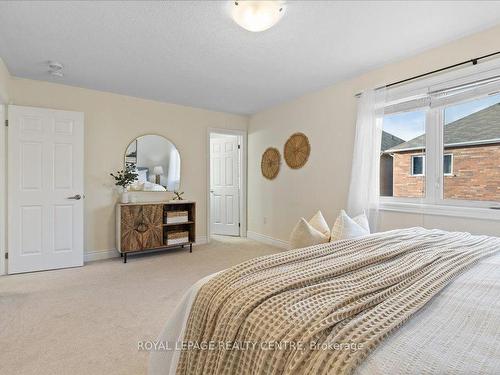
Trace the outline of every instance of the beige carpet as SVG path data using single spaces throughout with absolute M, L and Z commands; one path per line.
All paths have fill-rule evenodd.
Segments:
M 122 264 L 120 258 L 90 263 L 83 267 L 77 268 L 0 277 L 0 374 L 48 374 L 52 375 L 145 374 L 147 370 L 147 353 L 137 351 L 137 341 L 155 339 L 186 289 L 200 278 L 251 258 L 281 251 L 276 248 L 245 239 L 218 237 L 209 244 L 195 247 L 192 254 L 182 249 L 147 255 L 131 256 L 127 264 Z

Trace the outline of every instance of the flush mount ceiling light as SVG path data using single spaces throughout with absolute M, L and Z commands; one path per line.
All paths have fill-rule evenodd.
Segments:
M 51 76 L 59 77 L 63 77 L 64 75 L 63 70 L 64 66 L 60 63 L 55 61 L 50 61 L 48 62 L 49 74 L 53 75 Z
M 284 1 L 259 1 L 247 0 L 245 1 L 235 1 L 232 7 L 232 18 L 236 23 L 245 29 L 254 32 L 258 32 L 266 30 L 275 25 L 282 17 L 285 11 L 285 6 Z

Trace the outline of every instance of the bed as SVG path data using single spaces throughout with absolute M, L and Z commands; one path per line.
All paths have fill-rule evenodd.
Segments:
M 409 228 L 295 250 L 254 259 L 202 279 L 188 290 L 157 341 L 166 344 L 170 349 L 150 352 L 149 375 L 170 374 L 250 373 L 281 374 L 305 373 L 406 374 L 497 374 L 500 368 L 500 238 L 484 236 L 473 236 L 467 233 Z M 306 349 L 287 346 L 285 351 L 260 347 L 212 348 L 189 347 L 189 343 L 212 342 L 264 342 L 307 343 Z M 363 345 L 359 348 L 317 347 L 311 349 L 310 342 Z
M 132 187 L 140 191 L 149 191 L 162 192 L 167 191 L 165 187 L 159 184 L 154 183 L 150 181 L 150 175 L 148 167 L 137 167 L 136 170 L 137 175 L 137 179 L 136 184 Z

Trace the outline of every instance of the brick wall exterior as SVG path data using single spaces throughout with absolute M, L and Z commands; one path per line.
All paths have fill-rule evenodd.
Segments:
M 411 156 L 421 154 L 420 152 L 409 152 L 403 152 L 394 154 L 393 163 L 393 196 L 398 197 L 425 197 L 425 176 L 411 176 Z
M 453 175 L 444 177 L 444 197 L 448 199 L 456 199 L 500 201 L 500 144 L 446 149 L 444 152 L 453 154 Z M 411 156 L 418 152 L 403 152 L 394 154 L 393 181 L 393 194 L 397 197 L 424 197 L 425 182 L 423 176 L 411 176 Z
M 453 176 L 445 176 L 444 187 L 445 198 L 495 201 L 500 201 L 500 145 L 496 145 L 472 147 L 456 149 L 451 149 L 454 155 Z

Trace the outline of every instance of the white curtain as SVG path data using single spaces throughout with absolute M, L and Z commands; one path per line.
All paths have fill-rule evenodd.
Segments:
M 167 176 L 167 191 L 175 191 L 179 189 L 180 181 L 180 156 L 178 151 L 175 148 L 170 151 L 169 166 Z
M 386 89 L 372 89 L 363 92 L 361 96 L 358 100 L 358 105 L 355 140 L 350 184 L 347 209 L 350 216 L 355 216 L 365 211 L 368 216 L 372 231 L 376 231 L 378 214 L 380 183 L 380 156 L 383 118 L 386 94 Z

